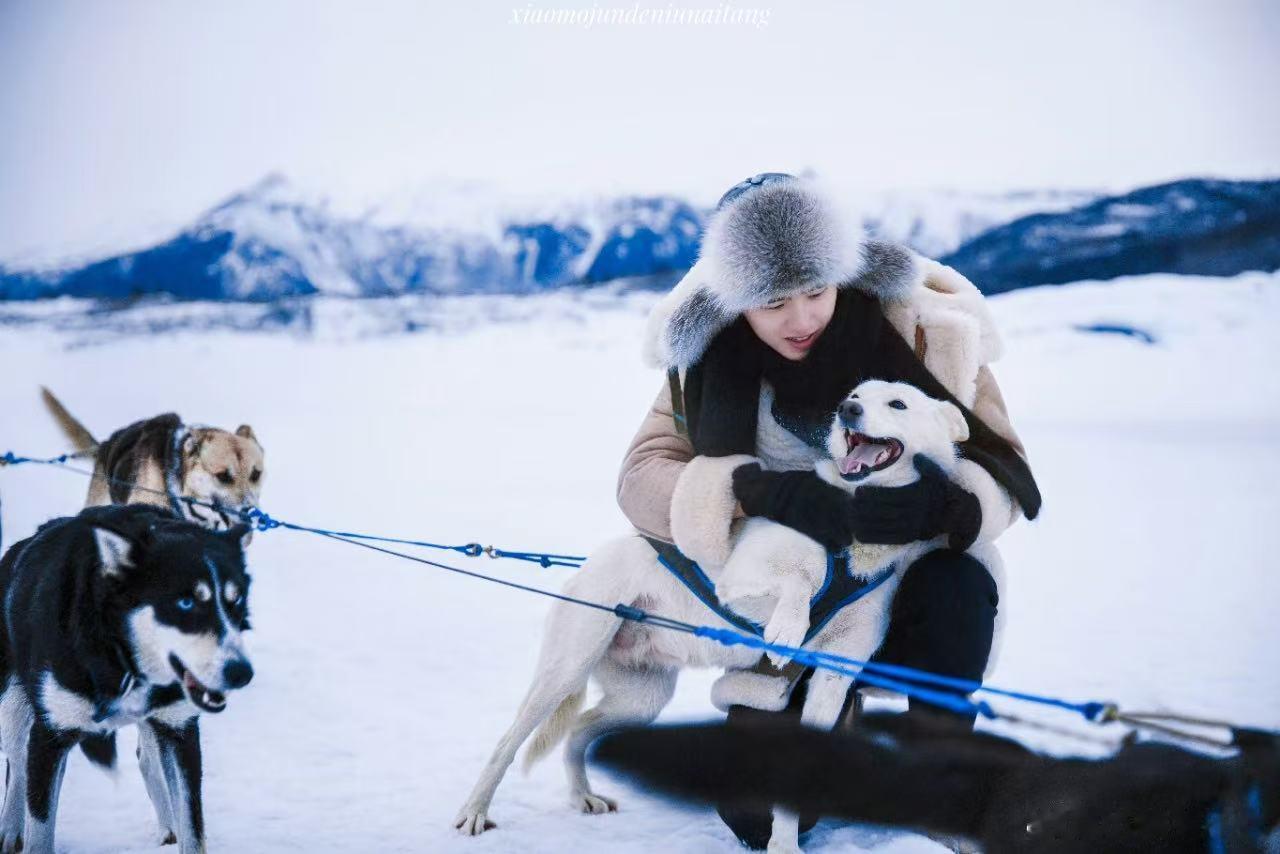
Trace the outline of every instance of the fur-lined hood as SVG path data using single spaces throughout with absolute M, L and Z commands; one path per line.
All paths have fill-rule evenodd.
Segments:
M 909 248 L 867 238 L 860 224 L 843 215 L 832 199 L 806 178 L 761 184 L 737 195 L 717 209 L 707 222 L 697 263 L 651 311 L 646 332 L 645 359 L 651 366 L 686 368 L 698 360 L 714 337 L 744 311 L 799 292 L 829 285 L 857 288 L 884 302 L 903 300 L 924 281 L 921 260 Z

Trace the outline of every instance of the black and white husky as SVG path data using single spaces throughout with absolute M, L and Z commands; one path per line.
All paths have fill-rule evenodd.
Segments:
M 621 723 L 651 723 L 672 698 L 679 670 L 688 667 L 721 667 L 729 670 L 712 689 L 716 705 L 742 703 L 764 709 L 786 705 L 788 681 L 748 671 L 760 658 L 757 650 L 625 622 L 612 614 L 558 602 L 551 607 L 534 680 L 513 724 L 499 743 L 454 823 L 463 834 L 476 835 L 494 826 L 487 816 L 493 794 L 524 740 L 534 736 L 525 761 L 531 763 L 567 737 L 565 756 L 572 807 L 588 814 L 612 811 L 617 804 L 591 790 L 585 772 L 585 752 L 592 739 Z M 718 458 L 694 457 L 681 475 L 672 498 L 672 528 L 677 545 L 706 572 L 722 604 L 765 627 L 765 638 L 799 647 L 810 627 L 808 605 L 823 581 L 828 559 L 821 545 L 792 529 L 759 517 L 733 522 L 728 536 L 722 528 L 734 505 L 727 472 L 756 458 L 739 455 Z M 956 463 L 956 444 L 968 437 L 967 425 L 959 409 L 905 384 L 870 381 L 860 384 L 833 418 L 828 447 L 831 457 L 817 465 L 823 479 L 851 492 L 864 485 L 897 486 L 916 480 L 915 455 L 923 454 L 948 472 Z M 624 603 L 686 623 L 727 625 L 659 563 L 653 547 L 638 535 L 610 541 L 595 551 L 564 588 L 567 594 L 603 604 Z M 901 569 L 941 542 L 923 542 L 897 546 L 852 545 L 854 573 L 867 578 L 895 566 L 892 578 L 830 619 L 807 646 L 866 661 L 877 650 L 887 629 L 889 608 Z M 852 679 L 825 671 L 811 679 L 803 712 L 805 723 L 827 728 L 835 724 Z M 771 851 L 798 851 L 796 816 L 781 810 L 776 813 Z M 604 691 L 595 708 L 579 712 L 591 676 Z M 723 469 L 720 477 L 706 476 L 710 466 Z
M 0 700 L 0 746 L 7 759 L 7 783 L 0 823 L 0 850 L 52 853 L 59 790 L 68 753 L 78 743 L 92 761 L 109 766 L 115 762 L 113 732 L 124 725 L 138 724 L 141 742 L 153 748 L 142 752 L 144 777 L 164 833 L 186 854 L 204 851 L 198 712 L 221 712 L 227 704 L 226 692 L 245 686 L 254 674 L 241 640 L 247 625 L 248 575 L 244 564 L 243 526 L 219 533 L 180 519 L 163 509 L 142 505 L 88 507 L 78 515 L 46 522 L 35 535 L 12 546 L 0 561 L 0 588 L 4 595 L 0 618 L 0 660 L 5 688 Z

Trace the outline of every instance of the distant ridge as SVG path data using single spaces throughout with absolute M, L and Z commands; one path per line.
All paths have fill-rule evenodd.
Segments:
M 171 238 L 144 249 L 48 269 L 0 269 L 0 299 L 21 300 L 66 296 L 113 300 L 160 296 L 182 300 L 269 302 L 318 294 L 352 297 L 379 297 L 409 294 L 526 294 L 638 278 L 660 288 L 694 264 L 706 211 L 674 196 L 626 196 L 508 208 L 479 194 L 459 200 L 443 195 L 428 223 L 373 208 L 364 213 L 340 213 L 275 174 L 219 204 Z M 885 195 L 864 206 L 863 221 L 867 229 L 956 267 L 990 293 L 1027 286 L 1155 272 L 1219 275 L 1280 268 L 1280 181 L 1221 181 L 1190 179 L 1105 197 L 1074 191 L 1038 191 L 985 195 L 941 192 Z

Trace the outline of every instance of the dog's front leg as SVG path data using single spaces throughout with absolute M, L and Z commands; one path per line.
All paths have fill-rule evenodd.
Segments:
M 54 854 L 54 832 L 59 794 L 68 754 L 76 739 L 68 733 L 51 729 L 38 716 L 34 716 L 28 737 L 26 778 L 27 790 L 25 826 L 21 850 L 35 854 Z
M 184 723 L 172 726 L 153 719 L 142 722 L 139 726 L 152 729 L 149 737 L 154 738 L 158 749 L 160 764 L 169 798 L 180 854 L 204 854 L 205 843 L 201 783 L 202 773 L 202 758 L 197 717 L 193 717 Z
M 27 797 L 26 774 L 26 750 L 24 746 L 20 751 L 13 751 L 6 748 L 5 797 L 2 817 L 0 817 L 0 851 L 4 854 L 13 854 L 22 850 Z
M 838 720 L 853 678 L 827 671 L 817 671 L 810 679 L 801 718 L 804 725 L 824 730 L 832 729 Z M 801 850 L 799 846 L 799 818 L 796 813 L 780 808 L 775 808 L 771 837 L 768 846 L 768 854 L 796 854 Z
M 149 798 L 155 811 L 157 820 L 157 843 L 161 845 L 173 844 L 177 842 L 174 817 L 167 783 L 162 766 L 160 747 L 155 731 L 150 725 L 140 725 L 138 735 L 138 756 L 140 768 Z
M 780 595 L 774 611 L 767 623 L 764 632 L 764 639 L 767 643 L 798 648 L 803 644 L 810 627 L 809 603 L 813 593 L 806 585 L 793 582 L 780 585 Z M 784 653 L 769 651 L 767 656 L 774 667 L 780 669 L 790 662 L 791 656 Z
M 20 850 L 22 846 L 27 797 L 27 751 L 33 718 L 31 708 L 21 688 L 11 684 L 0 699 L 0 748 L 6 756 L 6 786 L 3 811 L 0 815 L 0 851 L 7 854 Z

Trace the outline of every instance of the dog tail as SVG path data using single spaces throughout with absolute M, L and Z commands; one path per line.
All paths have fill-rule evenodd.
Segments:
M 72 415 L 50 390 L 42 386 L 41 393 L 44 404 L 67 437 L 75 447 L 76 451 L 82 453 L 95 451 L 99 443 L 84 425 Z
M 117 754 L 116 740 L 114 733 L 87 736 L 79 743 L 83 753 L 91 762 L 107 770 L 114 770 L 116 764 Z
M 554 749 L 565 737 L 578 719 L 586 694 L 585 685 L 564 699 L 555 710 L 534 733 L 524 756 L 523 769 L 526 773 L 538 762 Z

